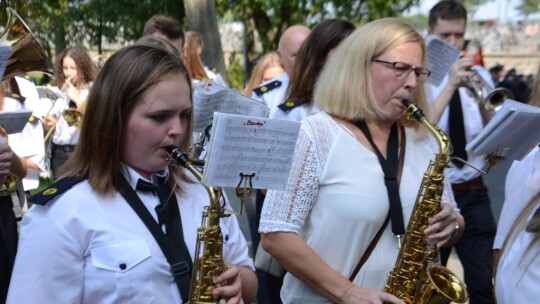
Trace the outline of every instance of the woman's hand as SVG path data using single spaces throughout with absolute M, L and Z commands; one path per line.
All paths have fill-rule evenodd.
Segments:
M 339 302 L 343 304 L 379 304 L 388 303 L 401 304 L 405 304 L 405 303 L 393 295 L 379 290 L 363 288 L 353 285 L 346 289 L 344 294 Z
M 439 212 L 429 219 L 429 226 L 424 231 L 429 240 L 436 242 L 438 248 L 451 245 L 457 241 L 463 232 L 464 226 L 464 221 L 462 216 L 456 212 L 451 205 L 443 203 Z
M 227 304 L 243 303 L 242 298 L 242 282 L 241 269 L 239 266 L 231 265 L 228 269 L 219 275 L 218 280 L 218 286 L 223 283 L 227 284 L 212 290 L 212 294 L 217 298 L 222 298 L 227 300 Z
M 54 115 L 48 115 L 44 120 L 43 125 L 44 123 L 45 128 L 48 130 L 52 127 L 57 123 L 57 117 Z

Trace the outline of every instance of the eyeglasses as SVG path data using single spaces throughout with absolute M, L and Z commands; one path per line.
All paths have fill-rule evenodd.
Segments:
M 427 80 L 427 79 L 431 74 L 431 73 L 428 69 L 417 67 L 419 68 L 412 68 L 412 66 L 408 64 L 400 62 L 391 62 L 375 59 L 374 58 L 374 62 L 386 64 L 391 66 L 395 74 L 395 75 L 399 77 L 403 75 L 408 76 L 411 71 L 414 71 L 414 73 L 418 82 L 423 82 Z

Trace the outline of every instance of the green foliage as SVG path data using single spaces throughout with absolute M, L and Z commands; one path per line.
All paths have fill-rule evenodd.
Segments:
M 239 91 L 243 91 L 246 78 L 241 59 L 238 57 L 236 52 L 233 52 L 230 56 L 229 61 L 227 67 L 227 76 L 230 83 L 230 87 L 235 89 Z
M 527 16 L 535 13 L 540 12 L 540 0 L 522 0 L 521 4 L 515 7 L 519 11 L 521 15 Z

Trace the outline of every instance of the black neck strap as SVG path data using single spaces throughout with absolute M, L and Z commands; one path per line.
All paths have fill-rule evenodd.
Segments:
M 192 264 L 190 255 L 186 248 L 183 250 L 178 250 L 164 232 L 160 226 L 153 217 L 143 203 L 126 179 L 120 173 L 120 183 L 118 191 L 124 198 L 144 223 L 155 239 L 170 265 L 171 265 L 171 271 L 176 282 L 184 303 L 187 303 L 189 299 L 191 279 L 190 265 Z M 172 194 L 170 204 L 177 204 L 176 196 Z
M 401 142 L 401 149 L 399 149 L 399 140 L 397 122 L 393 124 L 391 130 L 387 146 L 387 158 L 385 159 L 373 140 L 372 136 L 365 121 L 358 121 L 354 123 L 364 134 L 375 151 L 385 176 L 385 183 L 390 204 L 390 212 L 392 227 L 392 233 L 396 236 L 401 236 L 405 234 L 405 230 L 402 207 L 399 192 L 399 177 L 401 174 L 402 165 L 404 157 L 405 145 L 405 134 L 403 128 L 401 128 L 402 139 Z M 400 152 L 398 156 L 398 151 Z

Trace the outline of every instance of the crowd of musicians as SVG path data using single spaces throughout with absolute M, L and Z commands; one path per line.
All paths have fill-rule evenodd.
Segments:
M 212 301 L 236 303 L 428 303 L 418 298 L 408 299 L 387 289 L 388 275 L 402 256 L 402 243 L 414 232 L 405 231 L 420 200 L 419 190 L 440 187 L 437 198 L 441 202 L 417 233 L 436 252 L 436 262 L 445 266 L 453 249 L 464 268 L 463 303 L 534 303 L 540 293 L 540 189 L 540 143 L 522 159 L 514 161 L 506 177 L 504 204 L 500 218 L 496 221 L 481 170 L 487 167 L 486 155 L 474 155 L 464 147 L 475 138 L 494 115 L 468 88 L 479 76 L 490 84 L 484 91 L 495 88 L 503 66 L 487 70 L 475 64 L 470 56 L 459 57 L 441 82 L 431 82 L 425 37 L 401 18 L 384 18 L 356 27 L 351 21 L 336 19 L 323 20 L 312 28 L 293 24 L 280 35 L 278 49 L 263 55 L 253 67 L 243 93 L 269 106 L 269 118 L 300 122 L 300 129 L 285 190 L 257 190 L 254 208 L 249 209 L 250 231 L 242 231 L 234 215 L 218 220 L 223 238 L 217 244 L 225 264 L 210 280 L 213 287 L 202 291 Z M 147 21 L 141 39 L 111 55 L 98 70 L 85 49 L 70 47 L 55 56 L 52 83 L 40 87 L 23 74 L 3 80 L 0 112 L 28 109 L 33 113 L 21 131 L 13 134 L 0 125 L 0 303 L 197 303 L 193 296 L 193 269 L 209 267 L 196 256 L 202 212 L 208 212 L 209 190 L 189 168 L 171 165 L 171 150 L 189 151 L 193 141 L 192 89 L 198 83 L 210 79 L 222 86 L 228 86 L 219 73 L 205 66 L 200 56 L 204 46 L 200 34 L 183 30 L 176 18 L 157 14 Z M 426 35 L 437 37 L 458 51 L 464 50 L 467 10 L 456 0 L 441 0 L 430 10 Z M 446 155 L 423 123 L 403 115 L 411 101 L 448 137 L 452 147 Z M 448 160 L 442 183 L 425 185 L 428 167 L 436 156 Z M 533 85 L 522 101 L 540 107 L 540 66 Z M 257 268 L 257 254 L 269 254 L 280 271 Z M 55 182 L 44 189 L 39 178 L 48 177 Z M 219 199 L 225 209 L 233 209 L 224 198 Z

